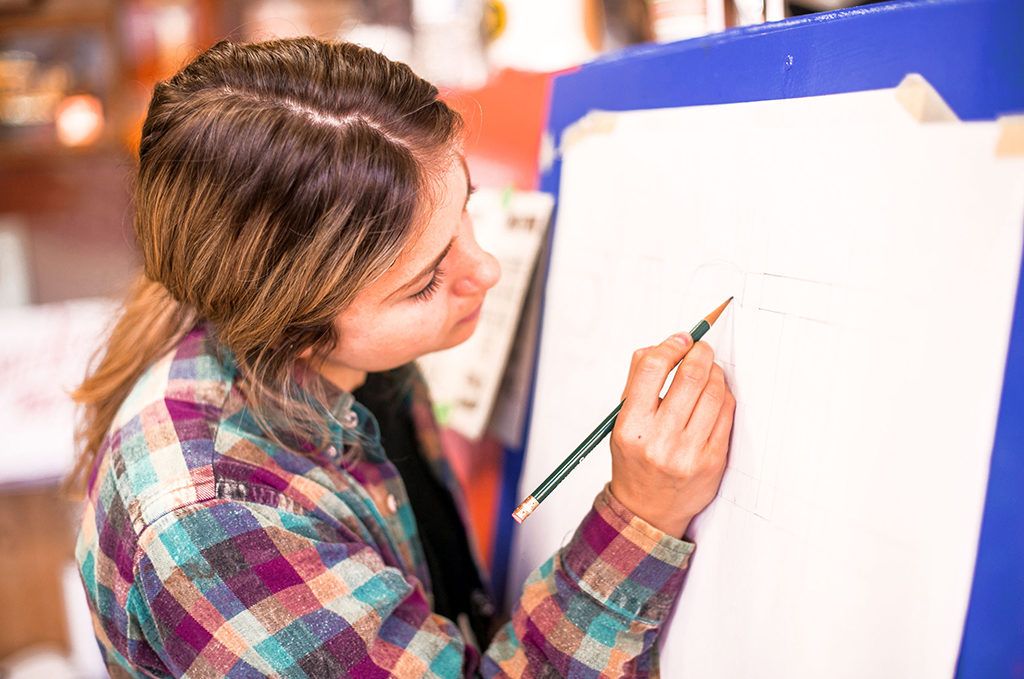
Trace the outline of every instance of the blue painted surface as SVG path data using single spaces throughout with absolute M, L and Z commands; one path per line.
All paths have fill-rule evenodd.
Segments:
M 809 16 L 666 45 L 634 47 L 587 64 L 578 71 L 555 78 L 547 129 L 557 144 L 565 128 L 592 109 L 629 110 L 787 98 L 893 87 L 909 72 L 922 73 L 963 120 L 991 119 L 1001 114 L 1024 111 L 1024 0 L 948 0 L 888 3 Z M 961 678 L 1024 677 L 1024 457 L 1024 278 L 1019 285 L 975 575 L 958 670 Z M 507 451 L 494 582 L 502 586 L 514 524 L 509 515 L 518 503 L 520 451 Z M 561 168 L 558 160 L 542 177 L 541 189 L 557 196 Z M 956 535 L 950 535 L 950 550 L 963 548 Z

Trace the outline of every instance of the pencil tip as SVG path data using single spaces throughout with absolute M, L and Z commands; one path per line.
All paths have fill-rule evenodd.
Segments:
M 731 295 L 729 298 L 713 311 L 705 317 L 705 321 L 712 326 L 727 306 L 729 305 L 733 298 Z

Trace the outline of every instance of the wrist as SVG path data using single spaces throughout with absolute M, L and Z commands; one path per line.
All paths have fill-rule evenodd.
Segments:
M 664 511 L 664 507 L 656 503 L 652 503 L 649 497 L 642 500 L 631 497 L 630 493 L 618 487 L 613 478 L 609 485 L 609 491 L 615 499 L 638 518 L 664 533 L 677 539 L 682 539 L 694 516 L 676 511 Z

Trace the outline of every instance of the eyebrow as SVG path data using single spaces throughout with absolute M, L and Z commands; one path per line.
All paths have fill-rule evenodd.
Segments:
M 452 247 L 456 237 L 454 235 L 440 254 L 424 269 L 412 279 L 389 295 L 386 299 L 390 299 L 401 292 L 406 290 L 429 273 L 436 269 L 447 255 Z M 466 199 L 464 203 L 464 210 L 468 205 L 468 201 L 473 189 L 467 164 L 464 156 L 459 156 L 466 174 L 467 182 L 467 190 Z

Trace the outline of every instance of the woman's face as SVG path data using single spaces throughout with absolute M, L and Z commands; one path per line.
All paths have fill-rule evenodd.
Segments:
M 478 322 L 480 307 L 487 291 L 496 284 L 500 276 L 500 267 L 495 257 L 481 249 L 475 240 L 471 220 L 465 208 L 471 191 L 468 169 L 462 156 L 457 155 L 447 171 L 437 207 L 419 237 L 409 244 L 392 267 L 377 281 L 360 292 L 352 303 L 335 321 L 340 340 L 327 367 L 350 372 L 376 372 L 397 367 L 425 354 L 457 345 L 471 336 Z

